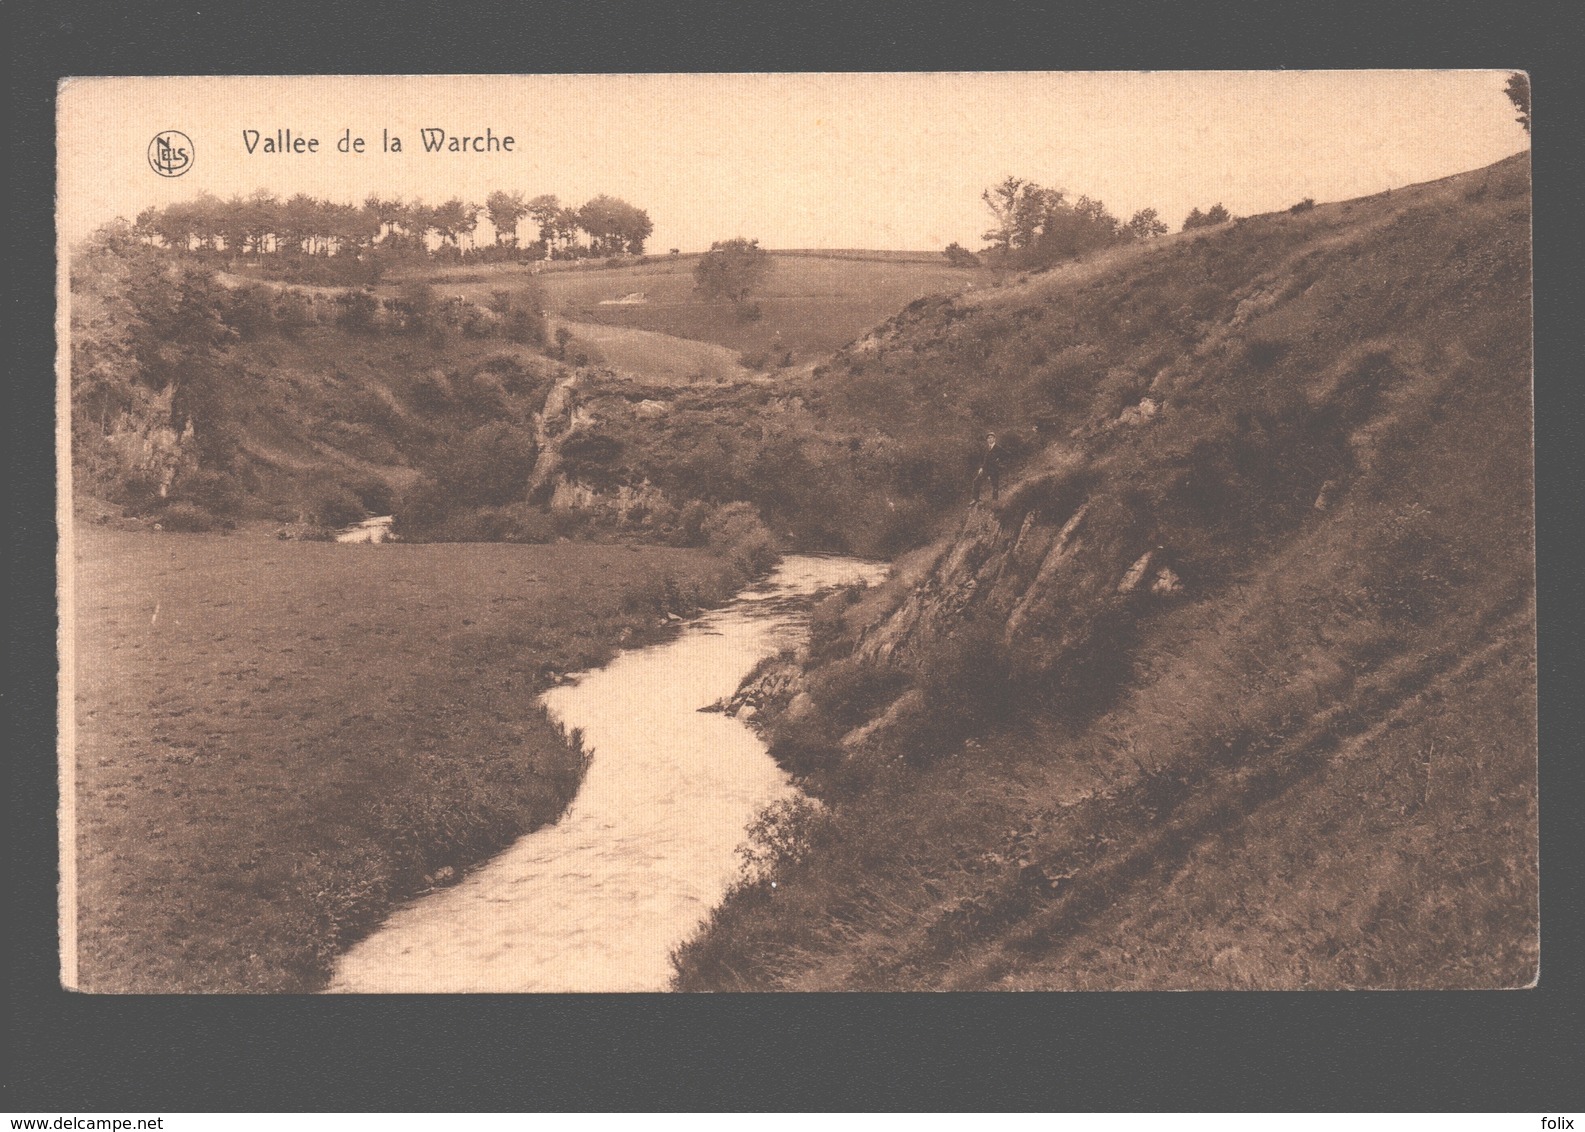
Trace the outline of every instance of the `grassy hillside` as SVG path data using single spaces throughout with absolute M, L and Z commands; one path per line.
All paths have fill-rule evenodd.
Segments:
M 806 407 L 829 418 L 888 417 L 892 437 L 971 437 L 989 427 L 1008 436 L 1016 464 L 997 506 L 962 509 L 964 483 L 937 503 L 951 533 L 902 563 L 888 587 L 827 602 L 798 683 L 765 718 L 773 751 L 824 805 L 788 808 L 768 825 L 754 854 L 776 863 L 743 884 L 677 958 L 680 988 L 1509 987 L 1528 984 L 1537 967 L 1528 165 L 1524 154 L 1491 168 L 1370 198 L 1260 217 L 1115 252 L 979 295 L 919 302 L 815 373 Z
M 656 635 L 659 621 L 730 593 L 741 580 L 703 551 L 597 546 L 362 546 L 278 541 L 262 533 L 163 535 L 78 523 L 76 542 L 76 825 L 78 832 L 79 987 L 97 992 L 300 992 L 322 987 L 334 957 L 403 897 L 457 879 L 461 871 L 561 813 L 582 780 L 582 755 L 540 711 L 536 696 L 560 674 L 603 663 L 619 644 Z

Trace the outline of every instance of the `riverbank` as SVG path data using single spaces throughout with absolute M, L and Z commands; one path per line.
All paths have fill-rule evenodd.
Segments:
M 723 600 L 741 585 L 743 576 L 704 551 L 615 545 L 441 544 L 375 547 L 277 541 L 252 535 L 160 535 L 79 524 L 76 533 L 76 823 L 78 834 L 78 988 L 96 992 L 299 992 L 322 987 L 334 958 L 404 897 L 457 879 L 463 870 L 561 813 L 581 782 L 584 760 L 538 707 L 538 694 L 564 674 L 602 664 L 621 646 L 661 637 L 668 619 Z

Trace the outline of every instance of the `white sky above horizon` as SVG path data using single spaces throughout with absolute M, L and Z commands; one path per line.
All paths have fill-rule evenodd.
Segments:
M 1190 208 L 1222 203 L 1237 216 L 1273 211 L 1310 196 L 1320 202 L 1356 197 L 1477 168 L 1526 148 L 1528 141 L 1503 90 L 1507 71 L 989 73 L 744 75 L 87 78 L 66 80 L 60 94 L 58 223 L 63 240 L 73 243 L 113 218 L 209 192 L 225 197 L 261 189 L 358 203 L 371 192 L 434 203 L 454 196 L 480 203 L 494 189 L 556 194 L 568 206 L 605 192 L 646 210 L 656 226 L 647 250 L 702 250 L 715 240 L 747 235 L 772 248 L 938 249 L 953 241 L 978 249 L 989 218 L 979 193 L 1010 174 L 1100 199 L 1119 217 L 1153 206 L 1175 231 Z M 513 135 L 515 153 L 424 154 L 417 133 L 428 125 L 453 133 Z M 186 176 L 160 178 L 145 160 L 151 137 L 169 128 L 191 137 L 197 157 Z M 319 153 L 285 156 L 246 153 L 244 129 L 318 137 Z M 340 155 L 334 146 L 345 128 L 367 140 L 363 155 Z M 382 129 L 403 138 L 402 154 L 380 153 Z M 486 220 L 475 237 L 482 244 L 494 238 Z

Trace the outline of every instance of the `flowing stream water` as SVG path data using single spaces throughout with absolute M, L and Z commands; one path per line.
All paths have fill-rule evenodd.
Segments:
M 760 660 L 803 642 L 808 630 L 809 595 L 833 586 L 881 579 L 886 566 L 837 557 L 788 556 L 771 576 L 743 591 L 728 605 L 689 622 L 670 642 L 625 652 L 605 666 L 544 694 L 545 705 L 562 727 L 581 729 L 592 760 L 578 794 L 559 822 L 531 833 L 456 884 L 413 900 L 341 959 L 329 990 L 344 992 L 540 992 L 665 990 L 671 974 L 670 952 L 696 930 L 738 874 L 737 848 L 758 811 L 794 789 L 751 728 L 737 719 L 697 710 L 730 695 Z

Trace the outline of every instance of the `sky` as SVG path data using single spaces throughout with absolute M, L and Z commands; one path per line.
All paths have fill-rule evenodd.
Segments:
M 1176 230 L 1189 209 L 1221 203 L 1237 216 L 1273 211 L 1308 197 L 1322 202 L 1366 195 L 1479 167 L 1526 148 L 1528 140 L 1504 91 L 1504 71 L 1288 71 L 579 76 L 78 78 L 64 81 L 59 104 L 59 228 L 72 243 L 110 219 L 208 192 L 224 197 L 260 189 L 360 203 L 370 192 L 437 203 L 452 196 L 480 203 L 494 189 L 556 194 L 568 206 L 608 193 L 647 211 L 655 226 L 647 250 L 704 250 L 714 241 L 743 235 L 771 248 L 939 249 L 954 241 L 977 250 L 990 218 L 979 194 L 1009 174 L 1102 200 L 1120 219 L 1151 206 Z M 425 153 L 418 137 L 423 127 L 514 138 L 513 153 Z M 146 158 L 154 135 L 174 128 L 193 140 L 193 164 L 179 178 L 158 176 Z M 286 131 L 320 140 L 317 153 L 270 155 L 245 149 L 244 130 Z M 366 140 L 362 154 L 337 152 L 344 131 Z M 403 153 L 383 152 L 383 132 L 402 138 Z M 477 240 L 494 238 L 482 221 Z

